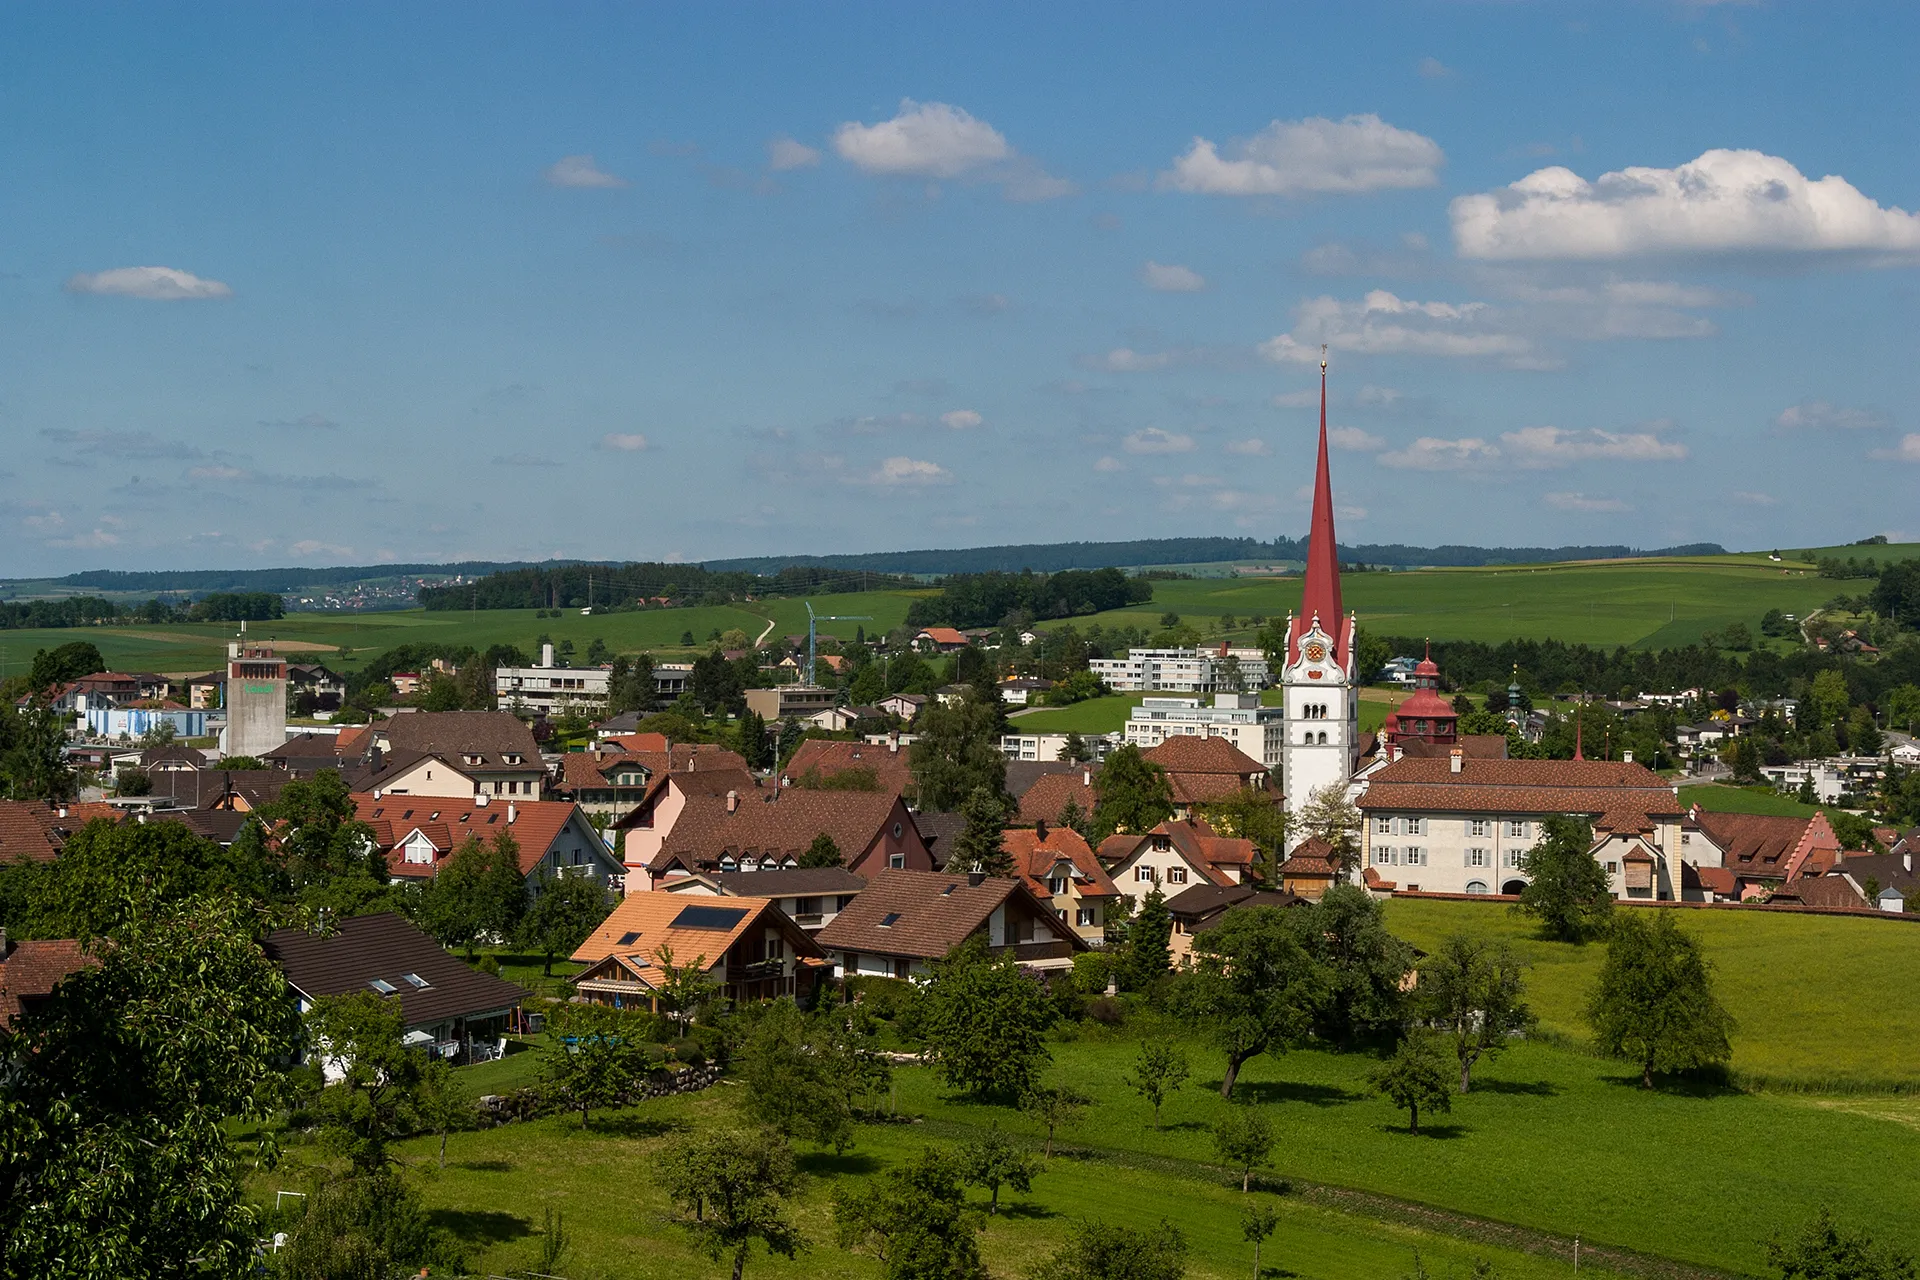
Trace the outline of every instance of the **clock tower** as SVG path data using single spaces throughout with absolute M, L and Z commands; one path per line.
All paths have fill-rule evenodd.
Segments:
M 1298 812 L 1313 791 L 1328 785 L 1348 786 L 1356 764 L 1358 675 L 1354 665 L 1355 619 L 1343 611 L 1329 471 L 1326 414 L 1327 364 L 1323 354 L 1318 456 L 1301 608 L 1289 618 L 1287 649 L 1281 674 L 1285 712 L 1280 781 L 1290 815 Z M 1295 843 L 1305 835 L 1295 831 Z

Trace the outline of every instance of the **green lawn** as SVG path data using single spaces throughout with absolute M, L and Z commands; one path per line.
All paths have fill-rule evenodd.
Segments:
M 544 1207 L 561 1209 L 574 1248 L 559 1275 L 682 1279 L 726 1276 L 728 1270 L 689 1249 L 649 1171 L 650 1162 L 679 1129 L 731 1121 L 734 1088 L 723 1087 L 599 1116 L 587 1132 L 572 1115 L 449 1137 L 447 1170 L 437 1171 L 438 1138 L 403 1143 L 402 1154 L 419 1170 L 424 1198 L 438 1220 L 478 1246 L 470 1265 L 480 1274 L 517 1273 L 535 1263 Z M 994 1277 L 1026 1276 L 1058 1243 L 1066 1225 L 1082 1217 L 1149 1227 L 1164 1217 L 1179 1225 L 1193 1248 L 1188 1273 L 1194 1280 L 1231 1280 L 1249 1274 L 1252 1255 L 1238 1228 L 1244 1198 L 1221 1172 L 1196 1161 L 1057 1156 L 1026 1195 L 1002 1191 L 1002 1214 L 989 1220 L 981 1240 L 985 1260 Z M 1476 1259 L 1488 1259 L 1502 1280 L 1545 1280 L 1568 1270 L 1565 1263 L 1373 1217 L 1344 1213 L 1289 1196 L 1273 1198 L 1283 1222 L 1262 1253 L 1269 1275 L 1334 1280 L 1379 1280 L 1412 1272 L 1414 1250 L 1435 1277 L 1469 1275 Z M 804 1184 L 794 1216 L 813 1247 L 791 1262 L 756 1251 L 744 1273 L 749 1277 L 878 1277 L 882 1269 L 873 1259 L 835 1247 L 829 1205 L 838 1180 L 877 1173 L 929 1146 L 952 1143 L 948 1126 L 862 1126 L 854 1149 L 842 1156 L 802 1148 Z M 280 1169 L 254 1179 L 255 1194 L 269 1201 L 275 1189 L 297 1189 L 311 1147 L 295 1146 Z M 910 1073 L 902 1093 L 917 1097 L 919 1073 Z
M 1146 695 L 1138 693 L 1125 693 L 1087 699 L 1066 707 L 1040 709 L 1029 714 L 1013 716 L 1009 722 L 1012 731 L 1018 733 L 1064 732 L 1103 733 L 1119 731 L 1127 720 L 1133 707 L 1139 706 Z
M 1681 805 L 1689 807 L 1696 803 L 1709 812 L 1801 817 L 1808 817 L 1819 811 L 1818 807 L 1801 803 L 1796 799 L 1765 787 L 1750 788 L 1715 784 L 1701 784 L 1679 788 L 1679 798 Z
M 1719 996 L 1740 1025 L 1734 1039 L 1734 1070 L 1757 1080 L 1826 1088 L 1920 1087 L 1920 1002 L 1912 993 L 1911 975 L 1920 969 L 1920 925 L 1899 920 L 1681 909 L 1679 925 L 1699 938 L 1715 969 Z M 1386 906 L 1391 931 L 1429 952 L 1454 932 L 1508 941 L 1529 965 L 1530 1001 L 1546 1030 L 1583 1041 L 1588 1035 L 1581 1011 L 1604 958 L 1604 944 L 1577 946 L 1536 940 L 1531 922 L 1499 903 L 1393 899 Z

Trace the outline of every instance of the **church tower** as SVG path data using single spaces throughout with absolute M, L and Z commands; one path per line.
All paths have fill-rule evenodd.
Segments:
M 1358 680 L 1354 665 L 1355 619 L 1343 613 L 1329 469 L 1326 417 L 1326 361 L 1323 354 L 1318 454 L 1301 609 L 1289 619 L 1287 650 L 1280 680 L 1284 690 L 1285 730 L 1280 779 L 1289 813 L 1297 813 L 1312 791 L 1331 784 L 1347 786 L 1356 765 Z

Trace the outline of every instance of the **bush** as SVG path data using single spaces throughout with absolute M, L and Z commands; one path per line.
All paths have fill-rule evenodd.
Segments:
M 845 983 L 849 1002 L 856 1002 L 875 1017 L 896 1022 L 918 999 L 919 992 L 907 981 L 890 977 L 868 976 L 848 978 Z
M 672 1059 L 690 1067 L 698 1067 L 703 1065 L 709 1060 L 706 1051 L 697 1038 L 690 1036 L 686 1038 L 674 1041 L 667 1045 L 667 1052 Z
M 1109 1027 L 1117 1027 L 1125 1021 L 1126 1013 L 1125 1005 L 1115 997 L 1099 996 L 1089 1001 L 1086 1007 L 1086 1015 L 1089 1019 Z
M 500 965 L 498 959 L 494 956 L 489 954 L 481 957 L 476 966 L 479 971 L 497 976 L 500 971 Z

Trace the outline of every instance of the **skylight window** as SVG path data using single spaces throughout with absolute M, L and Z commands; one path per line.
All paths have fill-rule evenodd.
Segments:
M 672 921 L 669 927 L 676 928 L 718 930 L 730 930 L 749 914 L 747 908 L 728 908 L 696 905 L 684 908 Z
M 951 896 L 957 888 L 957 883 L 949 883 L 942 891 L 942 896 Z
M 431 984 L 418 974 L 409 972 L 401 975 L 404 980 L 416 989 L 427 989 Z
M 885 915 L 879 923 L 879 927 L 886 928 L 891 928 L 901 917 L 901 913 L 895 912 L 890 912 Z
M 621 946 L 628 946 L 636 942 L 641 935 L 639 931 L 627 931 L 620 936 L 616 945 Z
M 391 995 L 396 993 L 399 988 L 382 978 L 373 978 L 368 983 L 369 987 L 382 995 Z

